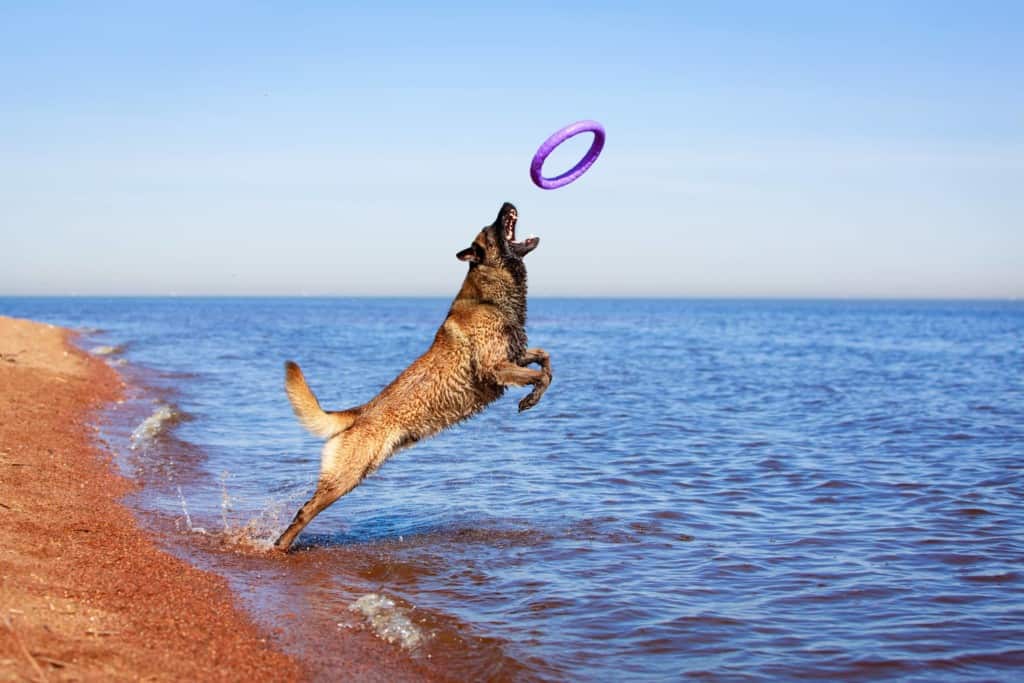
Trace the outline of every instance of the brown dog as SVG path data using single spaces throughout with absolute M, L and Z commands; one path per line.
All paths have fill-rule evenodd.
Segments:
M 368 403 L 348 410 L 324 412 L 308 386 L 297 364 L 286 362 L 286 391 L 298 419 L 310 431 L 328 440 L 323 448 L 320 477 L 314 496 L 301 507 L 288 527 L 275 543 L 277 550 L 287 551 L 299 533 L 317 514 L 350 491 L 395 452 L 475 414 L 502 395 L 508 386 L 534 385 L 532 391 L 519 402 L 520 412 L 535 406 L 552 380 L 549 355 L 541 349 L 526 349 L 526 270 L 522 258 L 537 246 L 539 238 L 515 241 L 517 210 L 511 203 L 504 203 L 494 223 L 480 231 L 469 248 L 460 251 L 456 258 L 469 263 L 469 272 L 430 348 Z M 525 367 L 536 362 L 541 370 Z

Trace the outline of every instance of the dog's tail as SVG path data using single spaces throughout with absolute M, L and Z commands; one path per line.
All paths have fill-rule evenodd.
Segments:
M 308 386 L 298 365 L 290 360 L 285 363 L 286 374 L 285 385 L 286 392 L 295 414 L 302 425 L 311 432 L 324 438 L 329 438 L 347 429 L 354 421 L 358 413 L 355 409 L 327 412 L 322 409 L 317 399 Z

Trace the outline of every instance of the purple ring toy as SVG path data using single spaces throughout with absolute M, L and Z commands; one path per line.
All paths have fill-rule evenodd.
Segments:
M 569 125 L 559 130 L 542 143 L 531 161 L 530 174 L 532 180 L 538 187 L 548 190 L 557 189 L 574 181 L 587 171 L 596 160 L 602 151 L 605 140 L 605 132 L 603 127 L 600 123 L 590 120 L 583 120 Z M 570 170 L 554 178 L 547 178 L 542 175 L 542 167 L 549 154 L 558 146 L 570 138 L 585 132 L 590 132 L 594 133 L 594 139 L 589 149 L 582 159 Z

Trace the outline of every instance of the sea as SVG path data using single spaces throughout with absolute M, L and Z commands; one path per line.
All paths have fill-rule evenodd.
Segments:
M 77 343 L 115 366 L 132 385 L 126 399 L 104 413 L 101 433 L 124 474 L 140 484 L 125 502 L 164 548 L 226 578 L 242 604 L 282 648 L 304 658 L 323 681 L 345 678 L 332 664 L 346 633 L 372 634 L 400 657 L 441 679 L 469 681 L 1020 681 L 1024 675 L 1024 302 L 966 301 L 531 299 L 528 339 L 550 353 L 554 380 L 537 407 L 520 415 L 516 403 L 528 389 L 512 389 L 480 415 L 400 453 L 307 526 L 292 554 L 282 560 L 267 549 L 316 485 L 321 442 L 298 426 L 283 391 L 283 362 L 296 360 L 325 408 L 344 409 L 367 401 L 428 347 L 451 301 L 428 298 L 96 298 L 0 298 L 0 312 L 81 330 Z

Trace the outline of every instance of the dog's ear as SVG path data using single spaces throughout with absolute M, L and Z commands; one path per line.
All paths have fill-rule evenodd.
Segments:
M 471 246 L 457 253 L 456 256 L 458 260 L 474 263 L 480 263 L 482 259 L 482 249 L 474 242 Z

